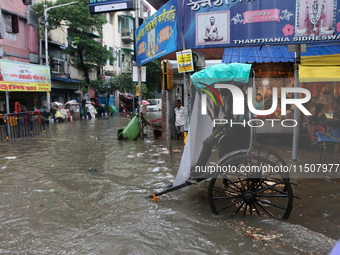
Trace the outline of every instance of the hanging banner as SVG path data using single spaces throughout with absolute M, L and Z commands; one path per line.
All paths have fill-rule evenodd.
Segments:
M 194 71 L 194 67 L 192 55 L 192 51 L 190 50 L 183 50 L 185 51 L 176 52 L 177 61 L 178 67 L 178 71 L 179 73 L 186 72 L 190 72 Z
M 133 66 L 133 82 L 138 82 L 138 70 L 137 66 Z M 142 82 L 146 82 L 146 66 L 142 66 L 141 69 L 141 80 Z
M 152 60 L 168 54 L 176 50 L 177 50 L 177 19 L 178 15 L 177 6 L 177 0 L 171 0 L 168 2 L 146 21 L 135 31 L 135 40 L 137 52 L 137 66 L 143 65 Z
M 51 86 L 50 67 L 40 65 L 36 65 L 24 63 L 10 61 L 0 60 L 0 91 L 5 91 L 28 92 L 51 91 Z
M 254 0 L 250 1 L 240 0 L 183 0 L 185 4 L 178 4 L 178 34 L 184 33 L 185 47 L 193 49 L 204 48 L 230 47 L 264 45 L 301 44 L 333 42 L 340 42 L 340 0 Z M 182 3 L 182 0 L 178 0 L 178 3 Z

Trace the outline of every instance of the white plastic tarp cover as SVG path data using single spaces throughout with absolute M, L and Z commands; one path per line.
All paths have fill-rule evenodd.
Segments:
M 203 142 L 206 138 L 210 136 L 213 130 L 213 123 L 211 118 L 208 113 L 207 115 L 201 115 L 201 96 L 197 91 L 196 94 L 192 111 L 187 139 L 179 169 L 173 187 L 183 184 L 190 176 L 190 169 L 192 165 L 196 162 L 199 156 L 203 146 Z M 213 105 L 212 99 L 207 97 L 208 105 Z M 212 112 L 211 116 L 213 116 L 213 111 L 208 106 L 208 111 Z

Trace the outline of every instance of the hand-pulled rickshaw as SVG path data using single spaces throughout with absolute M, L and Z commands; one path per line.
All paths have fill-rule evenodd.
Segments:
M 214 214 L 244 215 L 258 215 L 262 217 L 270 217 L 278 219 L 288 219 L 293 206 L 293 198 L 299 198 L 293 195 L 292 184 L 287 173 L 282 170 L 286 163 L 278 153 L 269 148 L 256 144 L 255 127 L 247 125 L 231 125 L 231 120 L 239 123 L 247 123 L 250 119 L 255 119 L 247 108 L 247 103 L 244 99 L 245 112 L 243 116 L 233 114 L 233 100 L 243 100 L 243 98 L 233 98 L 233 93 L 227 89 L 222 89 L 221 84 L 235 85 L 244 92 L 245 99 L 251 95 L 254 99 L 255 87 L 254 76 L 251 65 L 236 63 L 232 64 L 220 64 L 209 67 L 192 75 L 191 79 L 197 90 L 192 108 L 188 135 L 179 170 L 174 183 L 148 197 L 156 197 L 189 186 L 209 181 L 208 194 L 209 205 Z M 215 145 L 218 149 L 217 164 L 209 162 Z M 215 118 L 226 120 L 230 120 L 221 125 L 212 126 Z M 208 169 L 215 169 L 213 173 Z M 247 90 L 253 93 L 247 94 Z

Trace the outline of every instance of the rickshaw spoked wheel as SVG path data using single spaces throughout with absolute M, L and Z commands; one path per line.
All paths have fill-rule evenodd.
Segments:
M 288 219 L 292 210 L 293 200 L 293 194 L 290 182 L 288 176 L 283 173 L 268 172 L 262 171 L 276 166 L 272 161 L 267 158 L 257 155 L 249 154 L 234 157 L 220 164 L 221 169 L 225 166 L 226 173 L 220 172 L 212 178 L 209 185 L 208 196 L 209 202 L 211 209 L 214 214 L 228 214 L 234 216 L 238 214 L 249 215 L 257 215 L 265 218 Z M 261 172 L 255 172 L 260 168 Z
M 267 158 L 273 162 L 274 162 L 274 164 L 278 166 L 282 165 L 283 166 L 287 166 L 287 165 L 284 159 L 275 151 L 265 146 L 257 144 L 255 144 L 250 152 L 252 154 L 256 155 L 263 156 L 266 158 Z M 289 175 L 287 178 L 288 178 L 289 181 Z
M 252 154 L 262 156 L 271 160 L 276 165 L 281 165 L 286 166 L 286 163 L 282 157 L 275 151 L 267 147 L 261 145 L 255 144 L 250 152 Z

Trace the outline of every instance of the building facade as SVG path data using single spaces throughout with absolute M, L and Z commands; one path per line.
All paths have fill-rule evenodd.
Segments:
M 16 62 L 38 64 L 39 62 L 39 51 L 38 28 L 38 24 L 36 21 L 36 17 L 30 12 L 30 8 L 23 3 L 27 2 L 20 0 L 13 0 L 9 1 L 5 0 L 0 0 L 0 59 Z M 10 112 L 14 112 L 14 103 L 18 101 L 26 107 L 30 111 L 41 107 L 42 101 L 46 100 L 46 93 L 40 92 L 10 92 L 9 97 Z M 5 91 L 0 91 L 0 112 L 5 112 Z
M 0 58 L 11 61 L 46 65 L 45 46 L 44 21 L 43 17 L 39 17 L 33 12 L 31 7 L 35 4 L 44 2 L 44 0 L 0 0 L 0 22 Z M 121 11 L 119 12 L 106 13 L 107 22 L 103 27 L 103 38 L 93 34 L 95 40 L 101 43 L 111 52 L 111 57 L 101 69 L 99 73 L 106 76 L 116 76 L 122 73 L 131 73 L 134 63 L 134 49 L 135 11 Z M 83 71 L 73 67 L 70 62 L 70 56 L 63 51 L 74 41 L 68 35 L 67 26 L 62 26 L 48 31 L 48 51 L 52 82 L 50 97 L 50 102 L 57 101 L 63 103 L 73 99 L 80 100 L 80 82 L 85 79 Z M 11 95 L 11 101 L 20 99 L 22 104 L 27 105 L 27 109 L 32 110 L 41 106 L 42 101 L 46 100 L 46 93 L 24 93 L 16 92 Z M 147 19 L 150 15 L 150 9 L 145 1 L 141 1 L 141 7 L 139 15 L 143 19 Z M 96 80 L 98 71 L 99 70 L 90 70 L 90 80 Z M 2 109 L 1 105 L 5 99 L 4 93 L 0 93 L 0 110 Z M 83 96 L 89 100 L 90 92 Z

